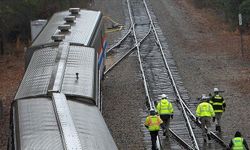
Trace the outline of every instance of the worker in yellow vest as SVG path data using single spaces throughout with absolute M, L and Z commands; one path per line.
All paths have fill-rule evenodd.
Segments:
M 207 102 L 209 99 L 210 98 L 205 96 L 207 95 L 203 94 L 201 98 L 201 102 L 197 107 L 196 111 L 197 121 L 200 120 L 201 124 L 201 127 L 203 132 L 203 136 L 204 142 L 207 142 L 207 137 L 209 141 L 210 139 L 211 141 L 210 133 L 211 121 L 211 117 L 212 119 L 215 115 L 214 110 L 211 104 Z M 206 129 L 207 127 L 207 131 Z
M 150 115 L 148 116 L 147 117 L 144 124 L 145 126 L 149 131 L 151 136 L 152 146 L 152 150 L 156 150 L 157 149 L 156 144 L 156 142 L 159 130 L 160 130 L 160 125 L 164 122 L 161 119 L 156 113 L 154 109 L 151 109 L 150 111 Z
M 213 107 L 215 113 L 215 117 L 213 121 L 213 123 L 216 119 L 216 131 L 217 131 L 221 132 L 221 124 L 220 122 L 222 114 L 225 110 L 226 106 L 226 104 L 223 97 L 220 94 L 219 96 L 219 92 L 220 92 L 218 88 L 214 88 L 214 94 L 211 98 L 209 102 Z
M 238 130 L 235 134 L 235 136 L 231 141 L 229 145 L 230 150 L 249 150 L 246 140 L 244 138 L 243 139 L 241 134 Z
M 160 118 L 161 118 L 163 122 L 162 126 L 163 130 L 163 136 L 169 136 L 169 132 L 170 118 L 174 119 L 173 118 L 173 116 L 174 110 L 171 102 L 168 101 L 167 96 L 168 95 L 162 94 L 161 96 L 161 100 L 158 102 L 157 107 L 157 111 L 160 116 Z

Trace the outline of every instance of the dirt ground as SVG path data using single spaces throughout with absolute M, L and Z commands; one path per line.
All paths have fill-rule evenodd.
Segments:
M 155 10 L 155 14 L 167 40 L 174 57 L 180 74 L 183 80 L 185 87 L 189 92 L 190 97 L 194 99 L 204 93 L 212 92 L 213 88 L 217 87 L 225 91 L 223 95 L 227 103 L 227 107 L 222 119 L 222 125 L 223 135 L 227 141 L 233 136 L 236 130 L 240 130 L 247 139 L 247 142 L 250 143 L 250 117 L 250 111 L 247 106 L 250 104 L 249 100 L 250 96 L 249 92 L 250 88 L 250 49 L 248 49 L 247 43 L 250 43 L 249 37 L 243 37 L 245 43 L 244 57 L 242 57 L 240 49 L 240 37 L 238 32 L 228 32 L 229 28 L 227 24 L 221 21 L 219 17 L 213 11 L 205 9 L 198 9 L 192 6 L 192 0 L 151 0 L 152 5 Z M 0 121 L 0 150 L 6 149 L 8 132 L 9 118 L 9 112 L 10 104 L 13 99 L 23 75 L 24 61 L 22 56 L 8 55 L 0 56 L 0 98 L 3 103 L 3 114 Z M 105 4 L 101 4 L 97 5 L 108 8 L 102 8 L 106 14 L 122 22 L 122 11 L 115 7 L 114 3 L 109 6 Z M 110 10 L 111 7 L 117 9 Z M 116 11 L 119 13 L 114 13 Z
M 10 56 L 8 55 L 4 55 L 6 56 L 0 56 L 0 100 L 2 101 L 3 107 L 2 107 L 0 112 L 3 112 L 0 117 L 0 150 L 5 150 L 7 147 L 7 141 L 9 129 L 9 113 L 12 100 L 13 100 L 18 87 L 22 79 L 24 70 L 24 61 L 23 56 L 18 56 L 14 55 Z
M 249 100 L 250 96 L 249 92 L 250 88 L 249 80 L 250 74 L 250 62 L 249 58 L 250 50 L 248 49 L 249 37 L 245 36 L 243 37 L 244 43 L 244 58 L 242 55 L 240 45 L 240 37 L 238 32 L 229 32 L 230 27 L 217 16 L 212 10 L 206 9 L 199 9 L 194 7 L 191 0 L 162 0 L 158 1 L 151 1 L 154 8 L 157 8 L 155 13 L 158 18 L 159 23 L 169 43 L 169 47 L 172 51 L 174 57 L 180 74 L 191 98 L 195 99 L 203 93 L 211 93 L 214 87 L 217 87 L 225 91 L 222 95 L 224 96 L 227 106 L 226 111 L 222 117 L 222 124 L 223 135 L 227 142 L 234 134 L 238 129 L 247 138 L 248 144 L 250 141 L 250 132 L 249 119 L 250 112 L 247 106 L 250 104 Z

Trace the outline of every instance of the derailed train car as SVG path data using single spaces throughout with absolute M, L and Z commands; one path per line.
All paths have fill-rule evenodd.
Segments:
M 9 140 L 8 148 L 21 150 L 25 149 L 58 150 L 66 149 L 107 150 L 117 149 L 116 145 L 105 123 L 100 111 L 101 106 L 100 91 L 100 80 L 105 67 L 105 54 L 106 42 L 104 32 L 101 11 L 81 10 L 73 7 L 70 11 L 65 11 L 54 14 L 50 20 L 34 41 L 31 47 L 27 50 L 26 57 L 26 70 L 25 74 L 14 99 L 11 110 L 11 136 Z

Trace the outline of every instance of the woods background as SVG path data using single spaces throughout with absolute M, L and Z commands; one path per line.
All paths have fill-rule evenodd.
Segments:
M 18 46 L 21 44 L 27 46 L 30 44 L 30 21 L 38 19 L 48 19 L 54 13 L 58 11 L 67 9 L 70 7 L 76 7 L 85 8 L 92 0 L 2 0 L 0 3 L 0 54 L 9 53 L 13 51 L 13 44 L 16 49 L 24 46 Z M 249 25 L 250 19 L 250 0 L 192 0 L 195 6 L 200 9 L 208 8 L 212 10 L 222 19 L 230 25 L 230 30 L 235 31 L 238 27 L 238 14 L 241 12 L 243 20 L 243 24 L 242 28 L 246 31 Z
M 19 47 L 23 47 L 23 45 L 28 46 L 30 42 L 30 21 L 38 19 L 47 19 L 52 16 L 53 13 L 73 7 L 85 8 L 91 0 L 1 0 L 0 3 L 0 54 L 2 55 L 6 53 L 11 53 L 14 49 L 18 49 Z

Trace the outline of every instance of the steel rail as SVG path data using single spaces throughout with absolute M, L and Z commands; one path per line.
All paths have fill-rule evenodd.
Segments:
M 177 87 L 175 83 L 175 81 L 173 77 L 169 67 L 168 64 L 166 65 L 169 70 L 169 72 L 171 75 L 171 80 L 173 81 L 174 87 L 179 99 L 180 100 L 182 104 L 188 112 L 191 115 L 189 115 L 191 119 L 197 123 L 200 128 L 201 123 L 200 122 L 196 122 L 196 117 L 188 107 L 181 97 Z M 161 50 L 163 55 L 161 55 L 165 58 L 163 58 L 165 62 L 166 63 L 167 63 L 166 60 L 165 55 L 164 55 L 162 46 L 157 34 L 156 30 L 151 17 L 147 6 L 145 0 L 143 0 L 145 7 L 147 10 L 147 12 L 150 18 L 152 25 L 152 29 L 153 29 L 156 36 L 157 42 L 157 43 L 159 46 Z M 217 136 L 214 132 L 210 131 L 211 134 L 213 138 L 214 138 L 218 141 L 225 147 L 227 147 L 227 145 L 221 138 Z
M 130 33 L 132 29 L 132 27 L 131 25 L 127 33 L 116 43 L 109 48 L 106 53 L 108 53 L 116 47 L 120 45 L 121 43 L 122 42 L 127 38 Z
M 131 22 L 134 36 L 136 42 L 136 46 L 138 53 L 138 57 L 140 65 L 140 68 L 141 70 L 144 83 L 145 90 L 148 100 L 149 106 L 150 104 L 150 109 L 155 109 L 154 103 L 152 103 L 150 98 L 147 86 L 146 78 L 145 77 L 144 70 L 142 66 L 142 63 L 140 55 L 140 47 L 139 49 L 140 43 L 138 43 L 137 37 L 135 31 L 134 20 L 133 22 L 132 16 L 130 4 L 131 3 L 127 0 L 129 12 Z M 175 138 L 178 139 L 178 140 L 185 148 L 193 150 L 194 149 L 190 146 L 175 133 L 170 129 L 170 131 Z M 157 139 L 158 147 L 159 149 L 161 145 L 160 141 L 160 139 L 159 135 Z M 152 20 L 149 21 L 151 21 L 150 26 L 151 24 L 150 28 L 150 32 L 152 28 Z
M 137 37 L 135 31 L 135 24 L 132 18 L 131 8 L 129 0 L 127 0 L 129 13 L 130 17 L 130 19 L 132 26 L 134 37 L 136 43 L 134 47 L 130 50 L 129 51 L 128 53 L 134 49 L 135 48 L 137 48 L 138 53 L 138 57 L 140 65 L 140 70 L 141 70 L 144 83 L 144 84 L 146 95 L 147 96 L 150 107 L 150 109 L 155 109 L 155 107 L 153 103 L 151 101 L 149 94 L 146 80 L 143 67 L 142 68 L 142 63 L 140 55 L 140 47 L 139 49 L 142 40 L 139 42 L 138 43 Z M 178 141 L 182 144 L 181 145 L 188 149 L 193 150 L 195 149 L 193 148 L 189 145 L 183 140 L 175 133 L 170 128 L 170 131 L 175 138 L 179 140 Z M 151 24 L 149 32 L 147 34 L 143 39 L 144 40 L 152 30 L 151 31 L 153 23 L 151 17 L 150 18 L 150 22 L 151 20 L 150 26 Z M 158 145 L 162 145 L 160 143 L 160 139 L 159 135 L 157 139 L 158 147 L 159 148 L 161 147 Z M 126 55 L 123 55 L 125 56 L 121 59 L 123 59 Z M 187 114 L 186 115 L 187 117 Z
M 181 145 L 186 148 L 190 150 L 196 150 L 188 144 L 182 139 L 170 128 L 169 129 L 169 130 L 172 135 L 173 137 L 174 135 L 174 139 L 175 137 L 178 141 L 178 143 L 179 141 Z
M 177 87 L 174 79 L 170 68 L 167 62 L 165 55 L 163 51 L 163 48 L 160 41 L 154 25 L 153 21 L 149 12 L 149 9 L 148 8 L 145 0 L 143 0 L 144 5 L 146 9 L 146 11 L 150 20 L 152 28 L 154 32 L 156 39 L 157 42 L 160 48 L 161 53 L 164 61 L 165 66 L 167 70 L 173 86 L 176 94 L 180 102 L 181 106 L 184 116 L 185 119 L 187 123 L 188 129 L 192 138 L 195 148 L 195 149 L 199 150 L 200 149 L 194 133 L 192 127 L 188 118 L 188 116 L 184 107 L 183 101 L 181 97 Z
M 113 64 L 112 65 L 112 66 L 105 71 L 104 74 L 105 75 L 110 71 L 117 65 L 125 58 L 131 53 L 132 53 L 132 51 L 137 47 L 135 46 L 134 46 L 126 52 L 120 59 L 119 57 L 119 60 Z M 151 30 L 149 30 L 147 34 L 143 37 L 144 38 L 140 40 L 139 43 L 139 44 L 143 43 L 143 42 L 148 35 L 150 34 Z
M 132 15 L 130 2 L 131 1 L 127 0 L 127 4 L 129 13 L 130 20 L 132 25 L 132 29 L 134 37 L 136 43 L 135 45 L 137 49 L 137 53 L 138 59 L 140 66 L 140 68 L 143 80 L 144 87 L 145 89 L 146 97 L 148 101 L 150 107 L 150 111 L 152 109 L 156 110 L 155 109 L 154 103 L 151 103 L 151 99 L 149 94 L 148 87 L 146 80 L 145 73 L 144 75 L 144 70 L 142 64 L 140 53 L 140 43 L 138 43 L 138 42 L 135 30 L 135 25 Z M 157 136 L 157 142 L 156 140 L 157 149 L 160 150 L 161 150 L 162 146 L 161 148 L 160 138 L 161 137 Z M 151 27 L 150 25 L 150 30 L 148 31 L 151 31 Z
M 149 95 L 148 86 L 146 80 L 145 73 L 144 75 L 144 70 L 143 68 L 141 59 L 140 54 L 140 43 L 138 43 L 138 42 L 135 30 L 135 24 L 133 19 L 131 7 L 130 2 L 131 1 L 127 0 L 127 2 L 129 14 L 130 19 L 132 27 L 132 31 L 134 36 L 135 44 L 137 50 L 137 54 L 140 66 L 140 68 L 143 80 L 144 87 L 145 89 L 146 97 L 149 103 L 150 109 L 155 109 L 152 104 L 151 101 L 151 99 Z
M 189 117 L 196 123 L 198 127 L 201 127 L 201 123 L 199 120 L 197 123 L 196 118 L 196 117 L 191 111 L 185 103 L 184 101 L 183 104 L 185 108 L 189 113 L 190 114 Z M 210 133 L 212 135 L 212 139 L 213 138 L 219 142 L 222 146 L 226 148 L 227 146 L 227 144 L 218 136 L 213 132 L 211 130 Z
M 132 52 L 136 47 L 135 45 L 134 47 L 133 47 L 129 50 L 120 58 L 119 59 L 118 61 L 113 64 L 112 65 L 112 66 L 105 71 L 104 74 L 105 75 L 109 72 L 117 65 Z M 170 128 L 169 130 L 173 136 L 175 138 L 179 141 L 182 146 L 188 149 L 193 150 L 195 150 L 190 146 L 182 139 Z M 131 25 L 127 33 L 115 44 L 108 49 L 107 53 L 111 51 L 114 48 L 121 44 L 122 41 L 126 39 L 127 35 L 128 36 L 132 29 L 132 27 Z M 151 26 L 150 29 L 147 34 L 143 37 L 143 39 L 138 42 L 141 46 L 142 43 L 145 39 L 150 33 L 151 31 Z M 151 107 L 155 107 L 153 103 L 152 102 L 153 106 Z M 158 138 L 160 142 L 160 137 L 158 137 Z

